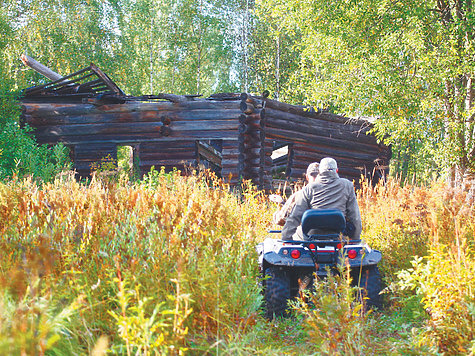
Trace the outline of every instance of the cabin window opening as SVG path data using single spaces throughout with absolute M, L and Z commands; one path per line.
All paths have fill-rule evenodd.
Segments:
M 222 178 L 222 158 L 223 140 L 196 140 L 196 166 L 200 169 L 208 169 L 216 174 L 217 177 Z
M 287 143 L 283 142 L 274 141 L 273 146 L 273 150 L 271 155 L 272 163 L 272 175 L 273 179 L 281 180 L 285 180 L 289 178 L 291 170 L 292 160 L 293 153 L 292 144 Z
M 137 152 L 138 148 L 137 146 L 125 145 L 117 145 L 117 167 L 119 174 L 124 174 L 128 175 L 132 179 L 136 179 L 140 178 L 139 175 L 139 163 L 138 156 Z

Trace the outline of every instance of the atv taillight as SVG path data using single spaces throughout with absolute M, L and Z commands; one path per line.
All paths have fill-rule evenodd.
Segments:
M 349 249 L 351 250 L 348 250 L 347 254 L 348 258 L 353 259 L 357 257 L 357 251 L 353 249 Z
M 311 242 L 308 246 L 309 249 L 313 252 L 317 251 L 316 250 L 316 245 L 312 243 Z
M 298 259 L 301 255 L 300 251 L 295 249 L 291 251 L 291 257 L 295 259 Z

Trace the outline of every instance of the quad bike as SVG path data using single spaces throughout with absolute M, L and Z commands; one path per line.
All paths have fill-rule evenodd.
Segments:
M 381 287 L 381 280 L 377 264 L 382 260 L 381 252 L 372 249 L 360 240 L 353 240 L 346 238 L 342 234 L 345 230 L 346 224 L 344 216 L 340 210 L 309 209 L 303 214 L 301 225 L 305 240 L 286 240 L 267 238 L 256 247 L 259 257 L 259 267 L 263 275 L 264 293 L 266 305 L 266 317 L 270 319 L 286 315 L 288 301 L 298 296 L 300 290 L 311 286 L 315 278 L 325 278 L 329 272 L 338 273 L 337 267 L 342 264 L 349 266 L 353 285 L 358 286 L 363 290 L 365 297 L 364 303 L 366 307 L 381 307 L 380 295 Z M 280 231 L 270 231 L 274 233 L 280 233 Z

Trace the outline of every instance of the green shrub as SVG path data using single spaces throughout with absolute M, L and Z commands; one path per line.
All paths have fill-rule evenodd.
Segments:
M 0 177 L 4 179 L 9 179 L 13 177 L 21 178 L 28 175 L 43 181 L 51 181 L 60 172 L 70 169 L 71 165 L 69 157 L 69 149 L 60 143 L 51 147 L 44 145 L 38 145 L 34 139 L 32 128 L 19 126 L 20 108 L 16 96 L 2 88 L 0 84 Z

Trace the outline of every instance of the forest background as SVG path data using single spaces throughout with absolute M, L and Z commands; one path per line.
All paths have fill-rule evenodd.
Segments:
M 2 258 L 0 264 L 0 351 L 13 354 L 132 353 L 203 353 L 256 354 L 270 352 L 285 354 L 367 354 L 369 349 L 378 354 L 474 354 L 475 285 L 473 196 L 460 189 L 471 183 L 475 169 L 475 119 L 473 80 L 475 62 L 473 5 L 471 0 L 291 0 L 209 0 L 146 1 L 82 0 L 0 0 L 0 177 L 0 226 Z M 323 313 L 313 313 L 304 306 L 297 306 L 297 319 L 268 323 L 261 318 L 254 245 L 264 237 L 274 206 L 252 187 L 245 187 L 236 195 L 222 182 L 196 174 L 187 179 L 175 173 L 154 172 L 137 182 L 101 180 L 83 184 L 60 172 L 68 168 L 68 153 L 63 146 L 38 147 L 29 128 L 19 125 L 21 89 L 45 82 L 45 78 L 23 66 L 18 58 L 25 52 L 64 76 L 93 62 L 106 72 L 128 95 L 164 93 L 209 95 L 218 92 L 271 92 L 272 98 L 294 104 L 309 104 L 351 117 L 376 117 L 374 133 L 393 149 L 391 173 L 396 179 L 374 187 L 364 183 L 358 195 L 364 221 L 365 239 L 385 255 L 381 269 L 387 288 L 387 311 L 362 315 L 350 297 L 354 291 L 343 281 L 330 280 L 312 297 Z
M 21 89 L 44 82 L 45 78 L 22 65 L 18 57 L 25 52 L 64 76 L 93 62 L 105 71 L 127 94 L 138 95 L 165 92 L 180 94 L 209 94 L 219 92 L 243 92 L 260 93 L 268 89 L 275 99 L 294 104 L 310 104 L 347 116 L 378 117 L 375 128 L 377 136 L 393 147 L 393 173 L 423 181 L 443 175 L 455 181 L 470 180 L 475 167 L 473 80 L 475 51 L 473 38 L 474 18 L 471 1 L 371 1 L 329 1 L 231 0 L 127 1 L 6 1 L 2 0 L 0 18 L 0 49 L 2 106 L 1 127 L 18 116 L 5 103 L 5 98 Z M 1 167 L 11 174 L 13 164 L 4 161 L 15 157 L 18 170 L 28 163 L 27 153 L 13 152 L 10 145 L 1 147 L 4 152 Z M 1 142 L 10 142 L 15 129 L 11 127 L 1 135 L 11 135 Z

